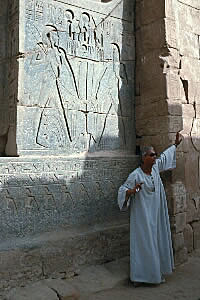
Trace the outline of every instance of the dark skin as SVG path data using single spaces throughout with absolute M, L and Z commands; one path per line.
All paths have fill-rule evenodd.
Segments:
M 150 175 L 152 171 L 152 168 L 156 161 L 157 156 L 156 155 L 154 148 L 152 147 L 147 153 L 147 154 L 143 156 L 142 161 L 141 169 L 142 169 L 145 174 Z M 127 190 L 126 195 L 126 201 L 128 200 L 130 196 L 135 194 L 135 193 L 140 191 L 142 188 L 142 186 L 143 182 L 139 183 L 137 183 L 133 189 L 131 189 Z M 182 137 L 179 132 L 176 133 L 175 143 L 176 147 L 182 142 Z

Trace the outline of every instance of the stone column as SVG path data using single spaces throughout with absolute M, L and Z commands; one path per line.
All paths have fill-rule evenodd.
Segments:
M 185 100 L 183 86 L 180 77 L 179 70 L 180 56 L 178 46 L 176 15 L 175 11 L 176 7 L 174 1 L 152 0 L 150 1 L 145 0 L 141 1 L 137 1 L 137 9 L 136 13 L 137 19 L 136 27 L 137 46 L 136 89 L 136 131 L 139 145 L 153 145 L 159 153 L 175 142 L 175 132 L 183 129 L 182 112 L 182 104 Z M 169 211 L 171 222 L 172 232 L 176 264 L 186 260 L 187 254 L 184 241 L 183 232 L 186 225 L 186 194 L 184 168 L 184 154 L 180 147 L 177 150 L 177 170 L 164 174 L 163 178 L 167 195 Z
M 0 38 L 1 42 L 0 53 L 0 156 L 6 155 L 5 154 L 5 147 L 6 145 L 9 120 L 9 107 L 7 99 L 8 99 L 7 90 L 7 82 L 8 66 L 7 51 L 8 47 L 7 40 L 8 16 L 8 2 L 6 1 L 1 0 L 0 3 Z
M 2 52 L 0 56 L 1 59 L 0 64 L 0 78 L 1 82 L 0 97 L 1 108 L 0 109 L 0 150 L 1 156 L 17 156 L 16 137 L 16 111 L 18 87 L 18 61 L 17 61 L 19 50 L 18 44 L 19 36 L 19 5 L 18 1 L 1 1 L 1 21 L 1 25 L 2 45 L 1 50 Z
M 200 135 L 199 128 L 199 99 L 200 58 L 199 53 L 200 45 L 199 41 L 200 31 L 200 7 L 196 1 L 184 0 L 180 2 L 175 0 L 155 1 L 137 1 L 137 48 L 136 109 L 136 129 L 139 144 L 153 144 L 160 152 L 174 142 L 176 131 L 181 130 L 185 141 L 177 148 L 177 169 L 164 175 L 164 179 L 172 228 L 172 232 L 176 264 L 187 260 L 187 253 L 199 247 L 199 221 L 200 217 L 199 204 L 199 155 L 200 151 L 199 140 Z

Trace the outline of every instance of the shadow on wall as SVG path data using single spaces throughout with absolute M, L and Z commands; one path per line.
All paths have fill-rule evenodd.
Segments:
M 18 159 L 14 160 L 7 159 L 7 163 L 1 165 L 1 173 L 5 174 L 0 176 L 1 188 L 1 202 L 0 215 L 1 239 L 5 239 L 14 236 L 22 236 L 50 230 L 57 227 L 75 224 L 94 224 L 109 221 L 114 218 L 125 216 L 119 212 L 117 204 L 117 196 L 118 188 L 126 178 L 132 169 L 136 167 L 136 159 L 134 156 L 128 160 L 118 156 L 113 156 L 112 152 L 105 154 L 105 152 L 93 152 L 93 146 L 86 157 L 79 157 L 71 159 L 66 157 L 59 158 L 51 157 L 40 159 L 24 159 L 19 164 Z
M 17 59 L 19 55 L 19 39 L 18 34 L 19 28 L 18 15 L 18 1 L 2 1 L 1 8 L 2 9 L 0 19 L 2 18 L 3 29 L 1 34 L 3 33 L 2 45 L 1 50 L 0 56 L 2 60 L 0 63 L 0 157 L 5 156 L 17 156 L 16 133 L 17 94 L 18 88 L 18 73 L 19 67 Z M 13 22 L 15 24 L 13 27 Z M 2 52 L 3 53 L 2 57 L 1 56 Z

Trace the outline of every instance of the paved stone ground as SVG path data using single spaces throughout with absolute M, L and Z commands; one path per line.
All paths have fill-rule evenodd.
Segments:
M 185 300 L 200 300 L 200 250 L 198 250 L 189 258 L 188 262 L 183 265 L 177 267 L 174 273 L 166 278 L 166 283 L 156 286 L 145 286 L 134 288 L 128 279 L 129 259 L 125 258 L 99 266 L 92 266 L 82 269 L 79 275 L 69 279 L 50 279 L 41 281 L 30 285 L 26 287 L 21 287 L 13 290 L 3 299 L 10 300 L 126 300 L 124 299 L 133 300 Z

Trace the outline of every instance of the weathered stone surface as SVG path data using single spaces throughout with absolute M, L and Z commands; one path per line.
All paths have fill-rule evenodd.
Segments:
M 35 233 L 48 230 L 64 224 L 82 224 L 102 222 L 110 219 L 110 216 L 121 216 L 116 202 L 117 192 L 120 185 L 124 182 L 128 175 L 138 165 L 138 157 L 131 155 L 127 161 L 124 155 L 123 160 L 117 156 L 113 161 L 114 153 L 106 154 L 104 152 L 101 154 L 92 154 L 86 157 L 61 158 L 53 157 L 29 157 L 17 159 L 6 158 L 0 162 L 0 177 L 1 199 L 0 216 L 1 214 L 1 237 L 5 239 L 11 235 L 23 236 L 31 233 Z
M 165 46 L 165 33 L 164 35 L 165 29 L 165 25 L 164 20 L 160 19 L 159 19 L 155 22 L 154 22 L 142 27 L 141 29 L 142 41 L 141 40 L 142 44 L 143 53 L 145 54 L 152 50 L 159 49 Z M 152 35 L 152 32 L 154 32 L 154 35 Z
M 200 222 L 193 222 L 192 224 L 191 222 L 192 229 L 193 227 L 194 241 L 194 249 L 199 249 L 200 247 Z
M 184 236 L 184 242 L 187 249 L 188 253 L 192 252 L 194 248 L 194 238 L 193 229 L 191 225 L 189 224 L 187 224 L 186 227 L 185 227 L 183 232 Z
M 175 252 L 176 253 L 183 249 L 184 247 L 184 236 L 182 232 L 181 233 L 175 234 L 173 236 L 173 248 Z
M 24 57 L 21 61 L 21 68 L 24 61 L 24 72 L 23 77 L 19 78 L 21 95 L 18 107 L 19 121 L 17 136 L 19 154 L 29 153 L 62 154 L 68 155 L 73 153 L 87 151 L 93 146 L 99 149 L 103 150 L 100 142 L 104 139 L 104 147 L 108 150 L 116 149 L 116 144 L 106 142 L 106 136 L 110 135 L 118 141 L 118 148 L 132 150 L 134 143 L 134 137 L 130 139 L 129 130 L 134 131 L 133 113 L 132 88 L 134 84 L 134 47 L 135 42 L 133 31 L 133 7 L 134 1 L 124 1 L 114 6 L 114 1 L 106 6 L 102 3 L 98 3 L 95 10 L 89 10 L 87 5 L 84 1 L 80 1 L 77 7 L 70 2 L 62 3 L 58 1 L 46 0 L 39 5 L 35 2 L 25 1 L 23 20 L 25 28 L 24 48 L 19 51 L 24 52 Z M 24 138 L 28 132 L 30 138 Z
M 89 293 L 96 293 L 102 290 L 105 290 L 109 288 L 113 288 L 115 286 L 119 283 L 119 277 L 115 277 L 110 271 L 106 269 L 102 266 L 93 266 L 83 270 L 80 275 L 68 281 L 70 281 L 76 287 L 80 290 L 80 294 L 86 291 Z M 125 280 L 127 278 L 127 274 L 126 272 L 126 276 Z
M 179 184 L 176 183 L 171 185 L 173 186 L 168 189 L 171 191 L 166 190 L 167 193 L 169 197 L 168 199 L 169 205 L 169 210 L 171 215 L 175 215 L 176 214 L 185 212 L 187 208 L 187 201 L 186 192 L 184 193 L 180 190 L 184 190 L 185 189 L 184 185 L 179 183 Z M 179 174 L 175 175 L 173 173 L 173 177 L 177 178 L 177 175 Z M 172 195 L 174 196 L 171 196 Z
M 190 32 L 189 32 L 186 30 L 180 30 L 179 34 L 180 40 L 180 54 L 186 56 L 194 58 L 199 59 L 199 38 L 197 34 Z
M 192 191 L 196 193 L 197 189 L 198 191 L 199 184 L 199 180 L 197 174 L 199 173 L 198 158 L 198 153 L 197 155 L 196 151 L 191 151 L 194 149 L 191 149 L 188 153 L 188 154 L 185 158 L 185 176 L 186 188 L 188 191 Z
M 186 243 L 188 251 L 192 251 L 192 237 L 186 224 L 199 220 L 199 147 L 199 105 L 198 88 L 200 75 L 199 72 L 199 30 L 200 26 L 199 9 L 199 5 L 194 1 L 179 1 L 172 0 L 165 1 L 161 4 L 157 3 L 159 7 L 157 11 L 153 9 L 155 4 L 151 1 L 138 1 L 137 12 L 140 8 L 138 24 L 138 32 L 136 36 L 137 41 L 136 45 L 137 49 L 136 76 L 137 89 L 136 92 L 139 97 L 136 107 L 136 132 L 142 139 L 138 138 L 138 142 L 142 145 L 147 144 L 153 144 L 157 151 L 161 151 L 171 143 L 173 144 L 175 133 L 172 138 L 172 133 L 181 130 L 184 136 L 184 141 L 177 149 L 177 165 L 176 169 L 166 175 L 165 185 L 171 218 L 172 227 L 176 233 L 174 237 L 175 255 L 177 262 L 183 262 L 187 258 Z M 157 49 L 153 51 L 153 47 L 149 41 L 150 34 L 147 33 L 148 37 L 143 42 L 143 37 L 141 33 L 151 32 L 151 36 L 156 31 L 151 28 L 159 21 L 153 18 L 153 10 L 155 18 L 158 11 L 164 9 L 165 13 L 165 20 L 160 11 L 161 17 L 164 21 L 165 39 L 164 43 L 166 47 L 164 50 L 159 44 L 163 37 L 162 30 L 155 35 L 152 40 Z M 152 12 L 151 25 L 148 23 L 148 19 Z M 149 5 L 152 7 L 147 12 L 146 8 Z M 141 17 L 146 15 L 146 23 Z
M 51 289 L 45 285 L 44 285 L 40 282 L 29 286 L 22 288 L 24 289 L 18 288 L 16 289 L 11 291 L 10 295 L 8 295 L 7 300 L 42 300 L 40 299 L 47 300 L 57 300 L 58 298 L 55 292 Z
M 162 18 L 164 18 L 165 14 L 165 2 L 161 0 L 143 0 L 145 1 L 141 1 L 140 11 L 141 17 L 141 24 L 144 25 L 148 24 L 161 19 Z
M 200 13 L 198 8 L 199 6 L 199 4 L 194 0 L 193 2 L 187 1 L 188 2 L 184 1 L 178 5 L 178 11 L 177 11 L 179 18 L 180 27 L 184 27 L 187 31 L 194 32 L 192 33 L 198 34 L 200 33 L 199 24 L 199 19 Z
M 78 300 L 80 297 L 80 295 L 78 291 L 74 288 L 72 284 L 69 284 L 66 280 L 56 279 L 47 279 L 49 280 L 44 280 L 42 283 L 47 286 L 52 290 L 63 300 Z
M 165 20 L 166 36 L 166 43 L 168 46 L 169 47 L 177 49 L 178 47 L 177 38 L 177 34 L 176 21 L 172 19 L 166 18 Z
M 194 74 L 195 74 L 195 78 L 200 78 L 200 61 L 197 59 L 189 57 L 183 56 L 181 60 L 181 67 L 180 74 L 183 79 L 188 80 L 192 80 L 194 78 Z
M 167 72 L 166 77 L 167 87 L 167 98 L 171 100 L 171 98 L 173 103 L 174 101 L 174 105 L 178 105 L 179 104 L 181 108 L 181 103 L 187 103 L 186 96 L 184 90 L 183 85 L 180 78 L 176 72 Z M 171 103 L 170 104 L 171 106 Z
M 176 215 L 175 216 L 175 227 L 176 233 L 183 232 L 184 229 L 186 225 L 186 213 L 180 213 Z
M 129 227 L 127 214 L 125 214 L 122 221 L 118 218 L 106 223 L 92 225 L 88 226 L 84 225 L 78 226 L 68 226 L 58 230 L 36 235 L 29 237 L 16 239 L 12 238 L 4 242 L 1 240 L 0 253 L 1 258 L 0 263 L 0 278 L 4 279 L 2 289 L 8 286 L 16 286 L 24 285 L 30 281 L 53 277 L 58 278 L 68 277 L 72 274 L 79 272 L 80 266 L 102 263 L 123 257 L 129 255 Z
M 199 209 L 198 205 L 199 201 L 199 196 L 197 196 L 192 194 L 189 194 L 188 198 L 187 196 L 187 223 L 190 223 L 194 221 L 198 221 L 200 218 L 199 213 Z
M 178 265 L 179 265 L 186 262 L 188 258 L 187 249 L 185 246 L 184 248 L 183 248 L 179 251 L 175 252 L 174 258 L 175 260 L 175 264 Z

